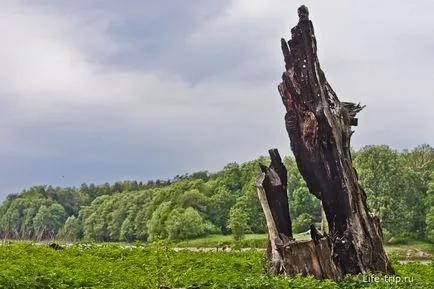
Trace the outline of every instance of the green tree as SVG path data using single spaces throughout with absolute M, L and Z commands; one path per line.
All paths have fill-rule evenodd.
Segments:
M 88 206 L 83 207 L 80 211 L 79 218 L 83 224 L 84 237 L 89 237 L 95 240 L 100 241 L 109 241 L 109 234 L 107 229 L 107 225 L 104 207 L 104 203 L 111 198 L 109 195 L 103 195 L 98 197 Z
M 134 219 L 134 231 L 135 229 L 137 239 L 142 240 L 146 240 L 148 236 L 148 232 L 147 225 L 148 220 L 146 216 L 146 207 L 143 207 L 138 211 L 136 216 Z
M 237 199 L 236 204 L 232 208 L 236 207 L 241 209 L 246 215 L 246 219 L 247 227 L 246 232 L 251 233 L 262 233 L 266 232 L 266 223 L 265 219 L 259 199 L 258 199 L 256 191 L 252 182 L 252 187 L 244 186 L 243 189 L 243 195 Z
M 75 241 L 81 238 L 82 237 L 83 229 L 82 225 L 79 219 L 72 215 L 66 220 L 64 225 L 58 234 L 59 238 L 70 241 Z
M 165 225 L 168 234 L 168 238 L 172 240 L 182 240 L 194 238 L 201 236 L 205 233 L 205 223 L 201 215 L 193 208 L 190 207 L 186 209 L 179 208 L 175 208 L 170 214 Z
M 303 214 L 307 214 L 311 216 L 315 221 L 319 222 L 321 219 L 321 202 L 312 194 L 311 194 L 306 186 L 302 186 L 294 190 L 292 194 L 292 198 L 290 200 L 291 205 L 290 210 L 290 214 L 295 218 Z
M 219 185 L 224 187 L 228 189 L 231 193 L 235 194 L 239 194 L 241 192 L 242 188 L 242 173 L 238 164 L 234 162 L 235 163 L 230 163 L 226 165 L 220 174 L 218 178 Z
M 87 204 L 88 200 L 88 196 L 82 193 L 78 190 L 74 188 L 62 188 L 56 187 L 58 188 L 53 189 L 51 193 L 51 199 L 55 202 L 59 203 L 65 210 L 68 216 L 74 215 L 78 215 L 79 211 L 83 205 Z
M 159 205 L 152 215 L 151 219 L 148 221 L 147 226 L 149 236 L 149 240 L 154 241 L 160 239 L 166 239 L 168 236 L 166 228 L 165 229 L 167 219 L 168 219 L 172 210 L 172 201 L 167 201 L 169 202 L 164 202 Z
M 121 226 L 120 233 L 120 240 L 123 240 L 129 242 L 134 241 L 136 238 L 136 234 L 134 224 L 134 219 L 132 216 L 128 216 L 123 222 Z
M 428 198 L 429 184 L 432 179 L 432 173 L 434 170 L 434 148 L 426 144 L 423 144 L 410 151 L 405 150 L 401 155 L 401 160 L 404 166 L 406 180 L 409 188 L 406 201 L 410 211 L 412 211 L 410 232 L 414 233 L 419 238 L 424 238 L 426 234 L 425 230 L 430 228 L 426 226 L 426 218 L 432 206 L 427 202 Z
M 306 213 L 302 213 L 302 214 L 295 218 L 295 219 L 292 224 L 292 226 L 293 232 L 298 233 L 302 233 L 307 231 L 308 229 L 309 231 L 310 226 L 313 222 L 313 220 L 312 216 Z
M 426 231 L 425 234 L 426 239 L 434 243 L 434 172 L 431 172 L 430 178 L 431 180 L 428 186 L 427 197 L 426 195 L 425 203 L 428 209 L 427 210 L 425 218 Z
M 63 225 L 67 217 L 67 215 L 64 209 L 60 204 L 55 203 L 49 206 L 42 205 L 39 210 L 35 217 L 34 222 L 34 228 L 37 240 L 54 237 L 58 231 Z
M 237 241 L 241 240 L 244 236 L 246 230 L 248 226 L 247 225 L 247 214 L 240 208 L 235 207 L 230 210 L 230 211 L 228 223 L 228 226 L 231 230 L 233 234 L 234 239 Z
M 242 180 L 242 193 L 241 197 L 238 197 L 236 206 L 240 206 L 247 215 L 248 232 L 258 233 L 262 233 L 266 232 L 266 224 L 265 219 L 260 202 L 257 195 L 256 186 L 256 178 L 260 170 L 260 164 L 264 165 L 268 165 L 270 161 L 269 158 L 262 156 L 255 160 L 241 164 Z
M 389 232 L 394 236 L 410 231 L 412 219 L 412 212 L 408 203 L 408 198 L 414 192 L 406 177 L 403 165 L 400 161 L 398 153 L 387 146 L 367 146 L 361 149 L 357 154 L 354 163 L 358 173 L 360 182 L 367 194 L 367 200 L 370 208 L 381 220 L 383 229 Z
M 7 199 L 1 207 L 0 224 L 4 237 L 18 239 L 33 239 L 35 234 L 34 225 L 35 217 L 42 205 L 49 206 L 54 203 L 37 195 L 27 195 L 27 197 L 18 196 Z
M 207 207 L 207 211 L 206 213 L 210 220 L 214 224 L 220 228 L 223 234 L 227 234 L 229 231 L 227 227 L 227 222 L 231 208 L 236 202 L 236 196 L 230 193 L 230 191 L 225 188 L 217 187 L 215 194 L 210 197 Z
M 194 189 L 185 192 L 179 197 L 178 201 L 179 205 L 185 208 L 191 207 L 199 211 L 204 212 L 206 208 L 207 198 L 204 194 L 202 194 L 198 189 Z

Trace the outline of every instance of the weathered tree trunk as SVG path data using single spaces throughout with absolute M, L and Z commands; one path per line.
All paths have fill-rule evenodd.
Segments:
M 364 107 L 353 103 L 340 102 L 335 93 L 327 81 L 318 61 L 315 35 L 312 23 L 309 19 L 307 7 L 303 6 L 298 9 L 299 23 L 291 29 L 292 39 L 287 43 L 283 38 L 281 42 L 286 70 L 282 77 L 283 82 L 278 87 L 286 110 L 285 121 L 293 152 L 299 169 L 311 193 L 321 200 L 329 226 L 329 236 L 323 237 L 314 231 L 316 250 L 321 243 L 318 256 L 323 277 L 335 278 L 341 274 L 354 274 L 370 272 L 378 272 L 389 273 L 393 272 L 382 245 L 381 227 L 378 220 L 369 210 L 366 203 L 366 194 L 358 182 L 357 174 L 352 165 L 350 149 L 351 126 L 357 126 L 356 114 Z M 297 256 L 297 251 L 290 253 L 280 250 L 284 266 Z M 264 173 L 257 179 L 258 194 L 262 183 L 268 183 L 262 180 Z M 264 187 L 270 205 L 273 191 Z M 282 221 L 273 213 L 273 206 L 269 205 L 276 224 Z M 284 268 L 286 273 L 292 274 L 291 270 Z M 286 175 L 282 186 L 286 188 Z M 303 266 L 301 259 L 296 266 Z M 282 268 L 276 268 L 275 272 L 281 272 Z M 307 274 L 315 275 L 315 269 Z M 331 259 L 330 265 L 327 258 L 327 253 Z M 335 264 L 338 270 L 333 272 Z M 291 229 L 289 221 L 287 228 Z
M 331 248 L 331 242 L 325 237 L 315 230 L 312 230 L 312 241 L 295 241 L 292 236 L 291 222 L 288 203 L 287 192 L 287 171 L 282 162 L 277 149 L 269 150 L 271 161 L 270 167 L 261 166 L 262 173 L 257 177 L 256 184 L 258 196 L 262 206 L 266 220 L 269 236 L 269 243 L 267 254 L 272 264 L 271 272 L 275 274 L 285 274 L 294 275 L 298 274 L 307 275 L 312 275 L 319 279 L 326 278 L 330 278 L 338 281 L 342 279 L 342 273 L 335 265 L 332 259 Z
M 287 192 L 287 171 L 281 160 L 281 158 L 276 148 L 269 151 L 271 160 L 271 164 L 268 168 L 261 165 L 262 174 L 258 176 L 256 184 L 258 196 L 265 215 L 267 225 L 269 234 L 269 245 L 267 250 L 267 254 L 273 265 L 272 272 L 278 274 L 284 272 L 284 263 L 282 251 L 283 243 L 293 240 L 292 236 L 291 221 L 289 211 Z

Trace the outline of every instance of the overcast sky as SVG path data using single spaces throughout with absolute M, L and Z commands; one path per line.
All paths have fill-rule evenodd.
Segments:
M 266 154 L 269 148 L 277 147 L 284 156 L 290 153 L 289 140 L 284 127 L 284 110 L 277 88 L 284 67 L 280 47 L 280 37 L 288 38 L 298 19 L 296 9 L 302 4 L 308 5 L 317 36 L 320 61 L 328 79 L 341 100 L 359 102 L 368 105 L 359 117 L 359 124 L 353 137 L 353 145 L 357 148 L 369 144 L 387 144 L 397 149 L 410 148 L 423 143 L 434 144 L 433 100 L 434 92 L 434 1 L 343 1 L 237 0 L 166 0 L 154 1 L 132 0 L 81 0 L 69 1 L 47 0 L 0 0 L 0 198 L 33 185 L 43 184 L 79 186 L 83 182 L 104 183 L 118 180 L 164 178 L 197 170 L 218 170 L 231 161 L 244 162 Z

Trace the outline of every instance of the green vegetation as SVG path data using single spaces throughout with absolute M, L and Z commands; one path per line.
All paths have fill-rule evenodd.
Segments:
M 239 242 L 235 240 L 234 235 L 210 235 L 205 237 L 195 239 L 176 242 L 174 246 L 179 247 L 186 247 L 209 248 L 215 248 L 227 246 L 233 246 Z M 268 235 L 266 234 L 246 234 L 242 240 L 241 244 L 243 248 L 266 248 Z M 295 234 L 294 237 L 297 240 L 311 240 L 310 234 Z
M 56 188 L 49 186 L 32 187 L 18 194 L 9 195 L 0 207 L 0 238 L 11 239 L 45 240 L 55 238 L 74 241 L 82 239 L 100 242 L 113 242 L 154 241 L 164 239 L 176 242 L 219 234 L 225 235 L 232 234 L 239 241 L 247 234 L 263 234 L 266 230 L 265 220 L 254 186 L 260 163 L 268 164 L 269 158 L 262 157 L 242 164 L 230 163 L 220 171 L 213 173 L 202 171 L 177 177 L 167 181 L 158 180 L 145 183 L 134 181 L 119 182 L 100 186 L 83 184 L 78 188 Z M 358 172 L 360 181 L 368 196 L 369 208 L 381 219 L 385 242 L 393 238 L 409 238 L 434 242 L 434 149 L 428 145 L 422 145 L 410 151 L 397 152 L 386 146 L 367 146 L 353 153 L 354 164 Z M 306 232 L 311 223 L 319 224 L 321 220 L 321 206 L 319 200 L 310 194 L 293 158 L 285 156 L 284 163 L 288 170 L 288 194 L 294 233 Z
M 230 228 L 236 241 L 240 241 L 244 236 L 245 231 L 248 229 L 247 224 L 247 220 L 248 216 L 244 210 L 240 207 L 236 207 L 234 206 L 230 211 L 228 223 L 228 228 Z
M 410 239 L 406 238 L 393 238 L 391 241 L 385 244 L 385 250 L 388 255 L 400 260 L 411 259 L 409 260 L 426 259 L 434 260 L 434 246 L 432 243 L 415 240 Z M 425 254 L 429 254 L 428 256 Z
M 267 248 L 267 234 L 246 234 L 244 238 L 240 241 L 235 241 L 233 235 L 210 235 L 205 237 L 177 242 L 173 244 L 174 247 L 199 248 L 221 248 L 229 246 L 235 248 L 239 247 L 244 248 L 256 248 L 263 249 Z M 434 243 L 406 238 L 394 238 L 389 242 L 385 243 L 384 247 L 388 255 L 397 260 L 416 260 L 420 259 L 425 260 L 430 260 L 434 261 Z M 295 234 L 294 237 L 297 240 L 311 240 L 310 234 L 303 234 Z
M 344 282 L 337 284 L 329 280 L 321 281 L 315 280 L 311 277 L 290 277 L 269 275 L 265 273 L 264 253 L 252 250 L 244 252 L 237 251 L 227 252 L 196 252 L 184 251 L 176 252 L 165 246 L 154 247 L 148 246 L 133 248 L 125 248 L 112 244 L 95 245 L 87 244 L 78 244 L 63 250 L 54 250 L 43 245 L 37 245 L 29 242 L 15 243 L 0 243 L 0 288 L 115 288 L 158 288 L 162 285 L 174 287 L 183 287 L 195 284 L 205 288 L 394 288 L 434 288 L 434 263 L 427 265 L 412 263 L 403 265 L 395 264 L 396 274 L 401 278 L 399 283 L 397 277 L 376 276 L 380 281 L 375 282 L 372 275 L 348 277 Z

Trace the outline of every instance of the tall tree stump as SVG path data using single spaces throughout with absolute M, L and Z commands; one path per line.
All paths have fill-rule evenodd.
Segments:
M 285 122 L 293 153 L 298 167 L 311 193 L 321 200 L 329 226 L 329 236 L 322 236 L 313 230 L 313 244 L 301 245 L 292 240 L 292 232 L 288 232 L 286 240 L 272 240 L 270 235 L 270 243 L 275 243 L 275 260 L 280 258 L 279 262 L 273 262 L 274 272 L 292 274 L 297 271 L 313 275 L 319 278 L 328 277 L 339 280 L 342 275 L 372 272 L 392 273 L 393 271 L 383 248 L 381 231 L 379 220 L 368 210 L 365 192 L 359 184 L 357 174 L 353 167 L 350 150 L 351 126 L 357 126 L 356 114 L 363 108 L 358 104 L 347 102 L 340 102 L 321 69 L 317 55 L 317 46 L 312 23 L 309 19 L 308 7 L 302 6 L 298 10 L 299 22 L 291 31 L 291 39 L 287 42 L 282 38 L 281 43 L 286 69 L 282 76 L 282 81 L 278 87 L 284 105 L 286 109 Z M 291 229 L 290 216 L 281 218 L 280 213 L 273 214 L 273 195 L 277 191 L 266 187 L 267 183 L 275 177 L 272 158 L 272 165 L 257 178 L 258 196 L 263 189 L 267 197 L 274 224 L 280 224 L 285 220 L 287 228 Z M 311 254 L 312 269 L 303 268 L 302 260 L 296 261 L 298 254 Z M 286 176 L 280 176 L 281 186 L 286 188 Z M 277 235 L 282 235 L 281 229 L 277 229 Z M 318 260 L 318 266 L 315 265 L 315 256 Z M 281 203 L 278 207 L 285 206 Z M 279 200 L 284 201 L 280 196 Z

